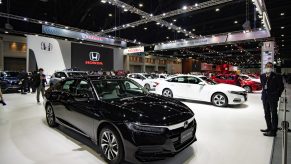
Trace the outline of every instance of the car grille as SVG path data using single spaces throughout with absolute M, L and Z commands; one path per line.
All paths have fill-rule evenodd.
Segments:
M 190 142 L 191 142 L 191 139 L 195 136 L 196 128 L 196 123 L 194 119 L 192 122 L 190 122 L 187 128 L 182 127 L 174 130 L 170 131 L 170 135 L 169 137 L 173 143 L 174 147 L 175 147 L 176 151 L 178 151 Z M 193 133 L 193 137 L 192 138 L 187 141 L 186 141 L 183 143 L 180 142 L 181 138 L 181 133 L 189 129 L 193 128 L 194 127 Z

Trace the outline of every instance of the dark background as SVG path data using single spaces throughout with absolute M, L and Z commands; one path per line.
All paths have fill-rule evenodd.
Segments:
M 101 69 L 102 67 L 102 70 L 107 71 L 113 70 L 113 49 L 101 47 L 96 47 L 98 46 L 80 44 L 76 43 L 72 43 L 71 49 L 72 47 L 71 55 L 71 64 L 72 68 L 76 67 L 83 71 L 97 71 Z M 91 52 L 99 52 L 100 54 L 100 58 L 99 62 L 103 62 L 103 65 L 87 65 L 86 66 L 85 61 L 90 61 L 89 53 Z

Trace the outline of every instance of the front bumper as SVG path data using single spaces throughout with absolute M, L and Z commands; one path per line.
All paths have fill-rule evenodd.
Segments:
M 123 140 L 125 153 L 125 160 L 129 162 L 138 163 L 151 161 L 162 160 L 168 157 L 172 157 L 189 146 L 196 141 L 196 123 L 195 119 L 191 122 L 190 122 L 187 128 L 182 127 L 172 130 L 167 130 L 162 134 L 157 134 L 145 132 L 135 132 L 128 129 L 126 131 L 120 130 L 123 136 Z M 184 137 L 187 136 L 187 138 Z
M 248 99 L 247 94 L 242 95 L 234 94 L 229 94 L 228 96 L 229 104 L 241 104 L 247 101 Z

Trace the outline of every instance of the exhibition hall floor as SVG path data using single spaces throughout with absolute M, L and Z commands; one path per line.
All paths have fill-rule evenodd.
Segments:
M 184 163 L 199 164 L 268 164 L 270 160 L 273 141 L 273 137 L 264 137 L 259 130 L 265 126 L 262 104 L 260 98 L 260 93 L 248 94 L 248 101 L 243 105 L 225 108 L 215 107 L 209 104 L 193 102 L 185 102 L 195 113 L 198 128 L 197 133 L 197 137 L 198 141 L 174 157 L 163 161 L 153 162 L 156 164 L 180 164 Z M 104 163 L 100 155 L 91 148 L 92 144 L 81 136 L 63 127 L 52 129 L 47 126 L 45 119 L 45 113 L 42 105 L 36 103 L 35 94 L 19 95 L 21 94 L 5 94 L 4 96 L 8 106 L 0 106 L 0 164 L 62 164 L 66 163 L 75 164 L 89 164 Z M 79 138 L 84 142 L 80 142 L 72 138 Z

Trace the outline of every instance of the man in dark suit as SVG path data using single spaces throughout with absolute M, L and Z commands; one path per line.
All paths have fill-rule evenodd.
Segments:
M 265 118 L 267 126 L 267 129 L 261 129 L 261 133 L 263 131 L 265 136 L 272 136 L 270 137 L 276 136 L 278 125 L 278 118 L 277 109 L 279 97 L 280 97 L 284 89 L 284 85 L 283 81 L 282 76 L 273 72 L 273 64 L 269 61 L 265 66 L 265 73 L 264 73 L 260 76 L 261 84 L 263 88 L 262 92 L 262 96 L 261 98 L 263 103 Z

